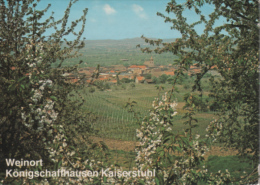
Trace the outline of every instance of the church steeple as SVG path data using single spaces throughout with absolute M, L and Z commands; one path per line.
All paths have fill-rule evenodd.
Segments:
M 149 61 L 145 61 L 144 64 L 145 65 L 148 67 L 154 67 L 154 60 L 152 56 L 151 57 Z

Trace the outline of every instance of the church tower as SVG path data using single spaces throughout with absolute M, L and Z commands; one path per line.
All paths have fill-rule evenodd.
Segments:
M 149 67 L 154 67 L 155 65 L 154 64 L 154 60 L 152 56 L 151 57 L 149 61 L 145 61 L 144 64 L 145 65 Z

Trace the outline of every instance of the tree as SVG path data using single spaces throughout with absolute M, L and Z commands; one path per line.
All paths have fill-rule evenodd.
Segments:
M 152 77 L 151 73 L 146 74 L 142 75 L 146 78 L 144 79 L 151 79 Z
M 152 77 L 152 81 L 156 84 L 160 83 L 158 78 L 154 76 Z
M 180 76 L 189 69 L 191 65 L 195 65 L 200 68 L 200 72 L 196 74 L 196 78 L 193 87 L 193 91 L 199 90 L 203 96 L 203 90 L 201 86 L 201 79 L 207 72 L 214 69 L 219 73 L 219 77 L 211 77 L 211 96 L 214 97 L 218 105 L 218 119 L 211 123 L 208 129 L 211 136 L 228 147 L 234 148 L 238 150 L 240 155 L 245 156 L 250 153 L 253 157 L 255 170 L 249 175 L 239 180 L 245 183 L 254 183 L 256 179 L 250 180 L 252 174 L 256 174 L 259 154 L 259 128 L 258 124 L 259 120 L 259 72 L 258 68 L 259 62 L 259 16 L 258 12 L 259 2 L 247 0 L 195 0 L 177 1 L 173 0 L 167 4 L 166 12 L 175 14 L 175 19 L 160 13 L 156 13 L 163 18 L 165 22 L 172 23 L 171 29 L 178 30 L 183 36 L 170 43 L 164 43 L 161 39 L 155 40 L 144 37 L 145 42 L 158 46 L 156 49 L 142 48 L 142 52 L 149 52 L 153 51 L 157 53 L 170 52 L 179 57 L 177 61 L 179 68 L 176 75 Z M 198 15 L 198 21 L 189 24 L 185 16 L 185 11 L 192 11 Z M 203 8 L 207 7 L 215 7 L 208 16 L 204 15 Z M 199 34 L 196 29 L 196 26 L 204 27 L 203 33 Z M 224 22 L 221 26 L 215 23 L 219 18 Z
M 120 82 L 124 83 L 128 83 L 133 82 L 133 80 L 128 78 L 123 78 Z
M 137 147 L 137 154 L 135 160 L 137 169 L 140 170 L 148 169 L 156 172 L 154 177 L 145 177 L 129 178 L 127 184 L 186 184 L 190 185 L 195 184 L 231 184 L 231 179 L 230 174 L 227 170 L 223 172 L 212 173 L 207 170 L 206 163 L 204 157 L 209 149 L 207 143 L 200 139 L 200 135 L 194 133 L 194 128 L 199 125 L 195 123 L 198 121 L 192 117 L 195 113 L 195 108 L 193 95 L 187 95 L 187 104 L 185 108 L 187 111 L 184 117 L 189 119 L 184 122 L 188 127 L 186 127 L 185 132 L 179 133 L 174 132 L 176 129 L 175 119 L 174 118 L 177 113 L 176 110 L 177 103 L 173 99 L 172 94 L 166 93 L 161 96 L 163 97 L 158 96 L 153 102 L 152 107 L 149 114 L 142 119 L 138 116 L 142 116 L 133 110 L 136 102 L 128 102 L 126 106 L 129 108 L 129 111 L 134 113 L 137 121 L 140 125 L 139 129 L 136 130 L 137 138 L 140 143 Z
M 73 21 L 68 25 L 69 12 L 72 6 L 76 1 L 70 1 L 68 6 L 62 19 L 55 21 L 53 14 L 45 20 L 41 20 L 51 5 L 49 5 L 43 10 L 36 10 L 38 1 L 31 0 L 25 1 L 0 0 L 0 51 L 0 117 L 0 125 L 1 129 L 0 134 L 0 165 L 1 179 L 5 177 L 6 164 L 5 159 L 16 158 L 14 159 L 35 160 L 42 159 L 44 162 L 44 167 L 57 168 L 75 159 L 66 159 L 75 155 L 71 146 L 79 146 L 81 138 L 77 137 L 83 132 L 86 137 L 91 130 L 90 125 L 85 120 L 86 115 L 81 112 L 80 108 L 85 100 L 79 95 L 78 90 L 83 86 L 82 77 L 77 74 L 77 65 L 72 67 L 62 67 L 62 63 L 69 58 L 76 57 L 79 49 L 84 46 L 84 39 L 82 39 L 86 19 L 87 9 L 83 10 L 83 15 L 78 19 Z M 75 83 L 71 83 L 66 76 L 67 73 L 75 73 Z M 75 40 L 69 41 L 65 37 L 70 34 L 75 35 Z M 5 183 L 10 183 L 17 180 L 14 178 L 7 178 Z M 47 37 L 48 29 L 56 30 Z M 51 65 L 58 62 L 58 68 L 52 68 Z M 81 30 L 77 32 L 75 29 L 81 23 Z M 76 151 L 80 154 L 83 149 L 79 147 Z M 22 166 L 22 171 L 26 168 L 33 168 Z M 71 96 L 76 96 L 77 98 L 73 100 Z M 81 160 L 87 159 L 84 156 Z
M 132 89 L 135 87 L 135 83 L 131 83 L 130 86 Z

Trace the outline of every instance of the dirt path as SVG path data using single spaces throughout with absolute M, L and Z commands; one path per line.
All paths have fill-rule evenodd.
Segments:
M 101 141 L 105 142 L 109 149 L 114 150 L 119 150 L 130 151 L 134 151 L 135 145 L 136 147 L 136 142 L 132 141 L 127 141 L 112 139 L 107 138 L 103 138 L 92 136 L 91 135 L 91 140 L 92 138 L 94 142 L 98 142 Z
M 93 139 L 94 142 L 98 142 L 101 141 L 105 142 L 109 149 L 114 150 L 132 151 L 134 151 L 135 147 L 137 144 L 137 142 L 131 141 L 126 141 L 113 139 L 103 138 L 92 136 L 91 139 Z M 214 146 L 210 149 L 210 150 L 205 156 L 206 160 L 210 155 L 225 156 L 236 155 L 238 152 L 234 150 L 230 149 L 224 149 L 220 147 Z

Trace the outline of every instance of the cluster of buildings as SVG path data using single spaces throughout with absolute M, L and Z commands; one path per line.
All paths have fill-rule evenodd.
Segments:
M 98 81 L 103 81 L 108 82 L 114 84 L 116 84 L 118 80 L 127 79 L 135 81 L 135 83 L 153 83 L 152 79 L 146 78 L 149 73 L 150 78 L 151 77 L 158 77 L 164 74 L 171 76 L 174 76 L 174 72 L 177 68 L 177 67 L 170 64 L 167 66 L 162 66 L 164 65 L 159 66 L 155 65 L 154 60 L 151 56 L 150 60 L 144 62 L 143 65 L 131 65 L 127 67 L 123 65 L 114 65 L 107 67 L 100 67 L 99 72 L 98 78 L 93 80 Z M 85 76 L 85 77 L 88 83 L 89 82 L 94 79 L 91 78 L 96 69 L 95 67 L 86 67 L 88 68 L 83 68 L 79 69 L 79 73 Z M 69 77 L 71 82 L 75 82 L 78 80 L 72 74 L 68 74 Z M 192 66 L 191 71 L 192 73 L 196 73 L 200 71 L 196 66 Z M 121 59 L 124 60 L 128 60 L 126 59 Z

